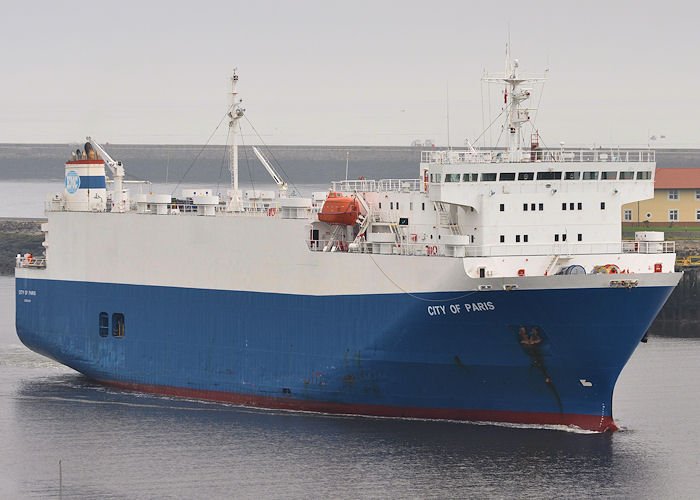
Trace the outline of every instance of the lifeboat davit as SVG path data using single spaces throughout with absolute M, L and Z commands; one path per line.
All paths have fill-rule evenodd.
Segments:
M 322 208 L 318 215 L 318 219 L 323 222 L 334 224 L 346 225 L 350 226 L 355 224 L 360 214 L 359 206 L 355 198 L 344 196 L 340 193 L 330 192 L 324 203 Z

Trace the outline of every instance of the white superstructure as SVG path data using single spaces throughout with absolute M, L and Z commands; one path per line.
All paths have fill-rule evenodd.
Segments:
M 528 110 L 520 106 L 530 95 L 515 61 L 500 80 L 506 87 L 508 146 L 507 150 L 431 150 L 422 152 L 417 179 L 349 180 L 334 182 L 328 200 L 350 200 L 355 212 L 350 222 L 323 222 L 318 216 L 324 205 L 311 198 L 287 196 L 287 185 L 258 149 L 255 153 L 279 187 L 279 191 L 250 190 L 242 193 L 238 186 L 237 132 L 244 111 L 236 89 L 238 75 L 232 77 L 232 103 L 229 115 L 232 139 L 230 159 L 232 189 L 221 195 L 205 190 L 185 190 L 178 196 L 151 193 L 139 195 L 132 202 L 123 186 L 124 167 L 89 137 L 85 152 L 66 164 L 66 192 L 53 197 L 48 207 L 51 230 L 46 238 L 48 271 L 59 248 L 61 266 L 81 249 L 80 237 L 66 228 L 60 230 L 61 243 L 52 236 L 56 225 L 71 224 L 69 217 L 51 215 L 55 212 L 89 211 L 80 227 L 96 225 L 90 238 L 106 242 L 104 251 L 124 243 L 123 235 L 130 235 L 128 258 L 125 280 L 110 278 L 116 282 L 141 281 L 149 272 L 141 267 L 134 277 L 128 269 L 142 255 L 150 268 L 162 268 L 149 281 L 177 285 L 180 279 L 166 274 L 174 268 L 189 275 L 180 259 L 164 256 L 168 248 L 179 247 L 178 241 L 187 241 L 187 248 L 177 251 L 189 259 L 208 258 L 213 249 L 227 248 L 225 255 L 235 256 L 248 273 L 261 264 L 260 277 L 240 284 L 248 289 L 287 290 L 284 280 L 264 278 L 271 273 L 291 273 L 289 265 L 315 267 L 313 283 L 322 284 L 326 276 L 345 275 L 349 265 L 355 277 L 367 262 L 365 279 L 377 271 L 377 261 L 362 256 L 382 255 L 382 265 L 398 270 L 408 265 L 422 267 L 429 274 L 439 259 L 443 267 L 446 258 L 457 259 L 466 279 L 549 277 L 556 274 L 597 273 L 631 274 L 673 272 L 674 250 L 672 242 L 621 241 L 620 209 L 623 204 L 652 197 L 655 166 L 653 150 L 549 150 L 540 148 L 539 134 L 532 134 L 529 145 L 523 145 L 521 126 L 530 120 Z M 99 191 L 79 192 L 75 178 L 104 176 L 105 160 L 113 175 L 113 191 Z M 304 287 L 304 293 L 358 293 L 352 279 L 344 279 L 341 286 Z M 445 284 L 425 287 L 430 281 L 422 278 L 406 280 L 408 289 L 436 290 Z M 113 242 L 111 227 L 124 225 L 114 217 L 128 218 L 130 230 Z M 204 279 L 200 286 L 223 287 L 217 276 Z M 283 260 L 273 258 L 276 248 L 285 248 Z M 60 279 L 76 279 L 70 272 L 59 271 Z M 190 218 L 194 216 L 214 217 L 218 222 Z M 190 277 L 179 285 L 194 286 Z M 92 250 L 98 261 L 101 250 Z M 94 258 L 86 254 L 81 263 Z M 389 284 L 386 293 L 397 287 Z M 113 212 L 109 216 L 93 212 Z

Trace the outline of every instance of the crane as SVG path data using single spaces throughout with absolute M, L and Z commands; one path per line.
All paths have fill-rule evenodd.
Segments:
M 280 189 L 280 196 L 283 197 L 285 196 L 287 188 L 287 183 L 284 182 L 269 163 L 258 149 L 254 146 L 252 146 L 253 151 L 258 158 L 266 169 Z
M 123 179 L 125 175 L 124 167 L 121 161 L 116 161 L 94 140 L 89 136 L 85 140 L 89 143 L 97 150 L 112 173 L 114 184 L 112 212 L 124 212 L 126 209 L 125 204 L 126 198 L 123 191 Z

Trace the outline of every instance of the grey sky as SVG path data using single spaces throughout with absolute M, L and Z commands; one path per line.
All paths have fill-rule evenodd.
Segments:
M 14 2 L 1 8 L 0 35 L 3 76 L 0 80 L 0 142 L 74 142 L 88 135 L 115 143 L 204 143 L 226 111 L 228 79 L 234 66 L 240 71 L 239 88 L 250 120 L 270 144 L 330 144 L 407 145 L 414 139 L 434 139 L 437 144 L 446 144 L 446 90 L 449 85 L 451 143 L 460 146 L 466 136 L 473 140 L 482 130 L 481 74 L 484 68 L 491 72 L 503 72 L 505 39 L 510 24 L 512 51 L 524 71 L 541 74 L 546 67 L 550 69 L 536 123 L 547 146 L 566 144 L 646 145 L 648 133 L 668 136 L 655 145 L 700 147 L 700 135 L 696 124 L 700 101 L 697 89 L 700 9 L 696 2 L 529 2 L 523 1 L 457 2 L 249 2 L 132 2 Z M 492 88 L 491 116 L 500 111 L 500 88 Z M 227 139 L 224 125 L 212 142 L 222 143 Z M 245 141 L 255 142 L 248 126 L 244 123 Z M 485 119 L 488 123 L 489 103 L 485 101 Z

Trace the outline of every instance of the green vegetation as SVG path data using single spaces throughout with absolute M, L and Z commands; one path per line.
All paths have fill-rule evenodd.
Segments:
M 643 225 L 631 227 L 632 226 L 624 226 L 622 229 L 622 235 L 623 239 L 634 239 L 635 232 L 642 231 L 661 231 L 665 233 L 665 239 L 670 240 L 700 240 L 700 226 L 685 226 L 670 224 L 669 225 L 657 226 Z

